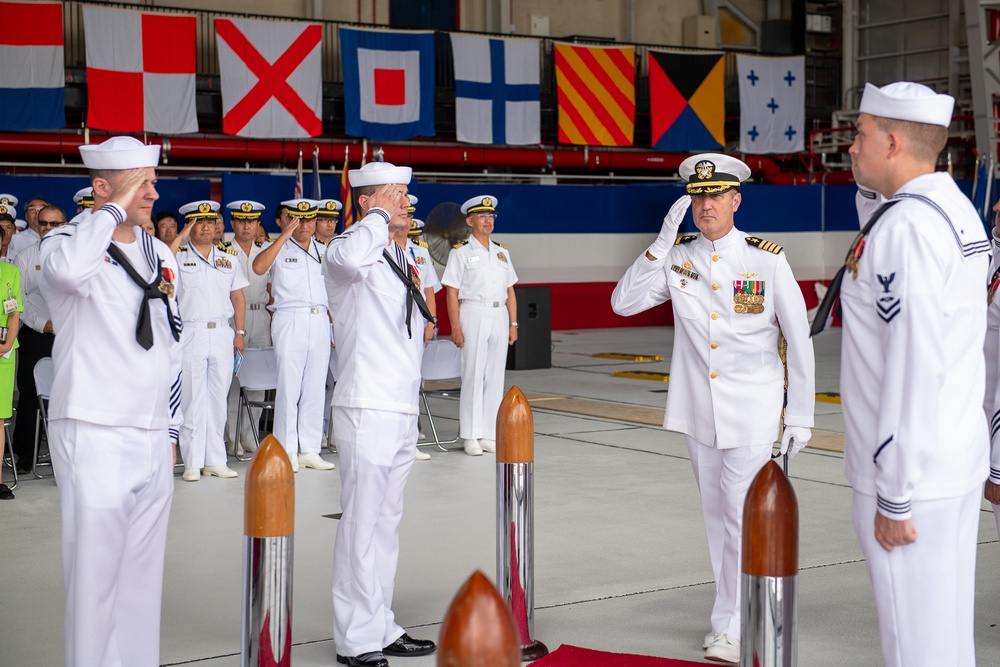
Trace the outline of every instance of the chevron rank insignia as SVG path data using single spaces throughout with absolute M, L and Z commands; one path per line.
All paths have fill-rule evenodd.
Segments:
M 779 254 L 783 249 L 783 247 L 767 240 L 751 236 L 749 236 L 745 239 L 748 245 L 749 245 L 774 254 Z

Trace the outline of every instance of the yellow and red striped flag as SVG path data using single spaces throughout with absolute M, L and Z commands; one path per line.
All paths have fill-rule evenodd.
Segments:
M 345 157 L 341 180 L 340 193 L 340 197 L 343 207 L 341 213 L 340 219 L 343 231 L 353 225 L 354 221 L 353 203 L 351 189 L 349 183 L 349 166 L 347 158 Z
M 635 47 L 593 47 L 556 43 L 555 51 L 558 103 L 559 142 L 585 145 L 626 146 L 633 144 L 635 108 Z

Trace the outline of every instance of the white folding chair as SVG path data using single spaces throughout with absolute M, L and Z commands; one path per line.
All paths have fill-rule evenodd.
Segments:
M 437 445 L 443 452 L 448 450 L 442 445 L 458 443 L 459 433 L 451 440 L 441 440 L 439 435 L 429 406 L 428 397 L 457 397 L 460 393 L 460 388 L 431 390 L 427 390 L 423 387 L 426 381 L 432 381 L 443 380 L 461 377 L 461 351 L 450 339 L 436 339 L 431 341 L 425 349 L 422 361 L 421 373 L 422 377 L 420 396 L 431 430 L 433 440 L 417 442 L 418 446 L 425 445 Z
M 51 357 L 42 357 L 36 364 L 33 370 L 33 374 L 38 400 L 38 408 L 36 415 L 34 446 L 34 451 L 32 459 L 32 473 L 37 478 L 54 477 L 50 454 L 45 461 L 39 461 L 39 451 L 41 435 L 43 428 L 47 443 L 50 443 L 47 427 L 47 412 L 49 399 L 54 381 L 54 365 Z M 45 466 L 49 468 L 49 474 L 42 474 L 39 470 L 40 466 Z
M 246 392 L 275 390 L 278 382 L 278 375 L 274 348 L 268 348 L 246 348 L 243 353 L 243 360 L 237 373 L 237 378 L 240 384 L 236 429 L 237 434 L 242 433 L 242 422 L 245 415 L 249 421 L 257 447 L 261 446 L 257 422 L 252 412 L 253 407 L 274 411 L 274 401 L 265 399 L 257 400 L 249 398 Z M 249 455 L 242 456 L 237 454 L 237 459 L 243 461 L 251 459 Z

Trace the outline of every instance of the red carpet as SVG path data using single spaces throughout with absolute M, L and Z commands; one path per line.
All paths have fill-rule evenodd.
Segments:
M 638 655 L 604 652 L 564 644 L 548 655 L 532 663 L 532 667 L 689 667 L 694 666 L 703 667 L 711 663 L 701 662 L 694 662 Z

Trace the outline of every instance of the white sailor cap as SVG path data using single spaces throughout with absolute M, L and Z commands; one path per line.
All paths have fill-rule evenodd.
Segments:
M 690 156 L 681 163 L 678 170 L 681 178 L 687 181 L 686 192 L 691 195 L 724 193 L 734 188 L 738 190 L 742 182 L 747 180 L 751 174 L 750 168 L 742 161 L 733 157 L 718 153 L 703 153 Z
M 285 207 L 291 217 L 306 220 L 315 218 L 318 210 L 317 201 L 310 199 L 301 198 L 282 201 L 281 205 Z
M 860 112 L 881 117 L 948 127 L 951 123 L 955 100 L 952 96 L 938 93 L 923 84 L 903 81 L 889 84 L 879 88 L 870 83 L 866 84 L 860 105 Z
M 7 205 L 14 207 L 18 205 L 19 201 L 17 197 L 11 194 L 0 193 L 0 204 Z
M 138 168 L 154 167 L 158 165 L 161 147 L 157 145 L 146 145 L 137 139 L 127 136 L 116 136 L 96 145 L 80 145 L 79 150 L 84 164 L 88 169 L 101 170 L 122 170 Z
M 15 227 L 19 230 L 24 230 L 28 228 L 28 224 L 26 220 L 21 219 L 17 219 L 14 221 Z
M 250 200 L 237 200 L 227 204 L 227 208 L 231 211 L 231 218 L 234 220 L 258 220 L 262 214 L 266 207 L 262 204 L 258 202 Z
M 420 236 L 423 232 L 425 225 L 424 221 L 419 219 L 415 218 L 411 220 L 411 224 L 408 232 L 408 236 L 413 237 Z
M 400 184 L 405 185 L 409 183 L 412 177 L 412 169 L 408 167 L 399 167 L 386 162 L 371 162 L 358 169 L 349 170 L 349 179 L 351 187 L 358 187 L 388 184 Z
M 192 221 L 210 220 L 215 222 L 216 214 L 220 210 L 220 205 L 216 202 L 208 200 L 201 200 L 188 203 L 179 208 L 179 213 L 184 216 L 187 220 Z
M 485 212 L 496 212 L 496 198 L 490 195 L 481 195 L 468 199 L 461 207 L 461 212 L 467 215 L 472 213 Z
M 15 207 L 12 205 L 4 204 L 0 203 L 0 218 L 6 217 L 13 221 L 17 222 L 17 216 Z M 25 226 L 27 224 L 25 221 Z
M 73 197 L 74 203 L 85 208 L 92 208 L 94 205 L 94 195 L 92 187 L 88 186 L 77 191 Z
M 326 199 L 317 201 L 317 215 L 321 217 L 334 218 L 339 217 L 343 206 L 339 200 L 333 199 Z
M 416 196 L 408 193 L 407 197 L 409 201 L 408 212 L 409 214 L 413 214 L 416 209 L 416 205 L 419 200 Z

